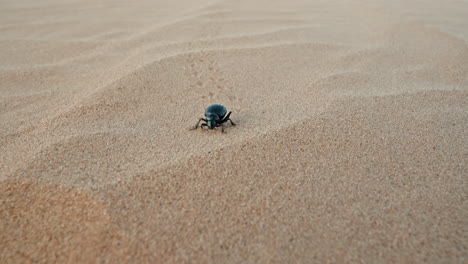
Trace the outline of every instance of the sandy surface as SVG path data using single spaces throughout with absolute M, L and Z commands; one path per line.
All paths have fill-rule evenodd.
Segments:
M 468 258 L 468 14 L 468 1 L 313 1 L 303 0 L 271 1 L 203 0 L 153 1 L 58 1 L 2 1 L 0 10 L 0 263 L 150 262 L 155 263 L 341 263 L 346 262 L 385 263 L 465 263 Z M 225 135 L 217 131 L 189 131 L 209 104 L 220 103 L 232 110 L 235 127 L 227 126 Z

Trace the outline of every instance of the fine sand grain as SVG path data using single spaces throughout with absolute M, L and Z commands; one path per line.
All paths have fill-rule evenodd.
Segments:
M 167 1 L 27 1 L 0 0 L 0 263 L 351 263 L 464 263 L 468 258 L 468 15 L 467 1 L 366 1 L 333 0 L 327 1 L 290 0 L 286 1 L 189 0 Z M 204 108 L 215 102 L 227 106 L 237 127 L 227 126 L 225 135 L 218 131 L 189 130 L 203 114 Z

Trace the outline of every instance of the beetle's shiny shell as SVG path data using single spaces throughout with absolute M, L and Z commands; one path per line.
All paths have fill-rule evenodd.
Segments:
M 213 104 L 207 108 L 205 112 L 205 116 L 207 116 L 209 114 L 214 114 L 218 115 L 221 120 L 225 115 L 226 115 L 227 111 L 226 107 L 223 106 L 218 104 Z

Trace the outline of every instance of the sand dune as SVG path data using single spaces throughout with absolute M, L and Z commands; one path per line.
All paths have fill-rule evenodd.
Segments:
M 4 1 L 0 7 L 0 234 L 1 262 L 254 262 L 322 262 L 457 263 L 467 258 L 467 151 L 468 61 L 466 3 L 459 1 L 302 1 L 175 1 L 142 1 L 138 4 L 122 1 L 47 1 Z M 216 131 L 189 131 L 209 104 L 226 104 L 238 126 L 226 126 L 226 135 Z

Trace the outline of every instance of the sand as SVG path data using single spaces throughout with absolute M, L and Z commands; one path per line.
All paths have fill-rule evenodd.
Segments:
M 466 263 L 468 256 L 468 18 L 467 1 L 331 1 L 238 1 L 186 0 L 170 1 L 21 1 L 5 0 L 0 3 L 0 263 L 448 263 Z M 189 130 L 213 102 L 227 106 L 238 126 L 227 125 L 225 131 Z

